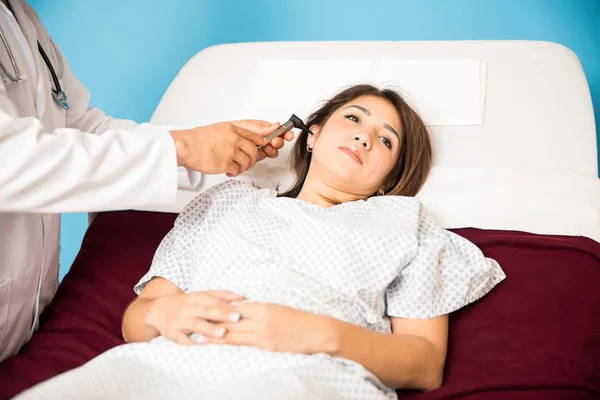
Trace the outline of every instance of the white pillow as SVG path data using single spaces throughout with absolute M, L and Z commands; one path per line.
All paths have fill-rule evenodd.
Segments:
M 423 117 L 431 129 L 435 152 L 435 167 L 419 197 L 445 228 L 469 227 L 518 230 L 546 234 L 584 235 L 600 242 L 600 190 L 593 109 L 588 85 L 578 58 L 565 47 L 553 43 L 520 41 L 448 41 L 444 42 L 296 42 L 250 43 L 214 46 L 200 52 L 185 65 L 166 92 L 151 121 L 157 124 L 200 125 L 243 118 L 257 118 L 285 122 L 293 112 L 303 119 L 322 102 L 345 86 L 366 82 L 398 88 Z M 264 161 L 239 178 L 266 187 L 288 188 L 293 179 L 287 165 L 291 145 L 287 144 L 278 159 Z M 204 175 L 197 191 L 179 190 L 177 205 L 151 209 L 178 212 L 199 192 L 227 179 L 224 175 Z

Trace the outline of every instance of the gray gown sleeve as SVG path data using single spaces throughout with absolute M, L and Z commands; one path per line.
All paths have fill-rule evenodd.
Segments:
M 418 239 L 418 250 L 415 257 L 402 270 L 400 274 L 389 286 L 386 291 L 387 312 L 390 317 L 399 317 L 417 319 L 431 318 L 447 314 L 463 307 L 484 296 L 506 277 L 502 269 L 495 260 L 485 257 L 479 248 L 469 241 L 453 233 L 443 229 L 436 224 L 422 204 L 419 212 Z
M 246 194 L 253 190 L 245 183 L 238 181 L 227 181 L 210 188 L 188 203 L 175 221 L 174 226 L 161 242 L 155 254 L 149 270 L 134 287 L 135 293 L 139 295 L 150 280 L 156 277 L 162 277 L 174 283 L 185 292 L 189 289 L 195 267 L 194 262 L 196 252 L 200 251 L 203 238 L 211 231 L 222 215 Z

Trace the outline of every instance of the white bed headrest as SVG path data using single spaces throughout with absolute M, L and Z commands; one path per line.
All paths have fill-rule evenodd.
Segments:
M 184 66 L 165 94 L 150 122 L 161 125 L 193 126 L 243 118 L 254 118 L 285 122 L 293 112 L 303 119 L 322 102 L 350 84 L 367 83 L 398 89 L 423 117 L 432 132 L 436 157 L 431 176 L 419 196 L 444 228 L 476 227 L 486 229 L 518 230 L 546 234 L 584 235 L 600 241 L 600 184 L 598 178 L 595 125 L 589 88 L 579 60 L 571 51 L 560 45 L 544 42 L 508 41 L 385 42 L 287 42 L 253 43 L 214 46 L 201 51 Z M 263 161 L 239 178 L 255 182 L 264 187 L 287 187 L 293 179 L 287 167 L 290 145 L 288 143 L 278 159 Z M 198 193 L 227 178 L 223 175 L 205 175 L 196 192 L 180 191 L 177 206 L 157 210 L 177 212 Z

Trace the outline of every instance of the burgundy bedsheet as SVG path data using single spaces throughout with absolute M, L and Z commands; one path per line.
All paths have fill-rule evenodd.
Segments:
M 499 261 L 508 276 L 492 293 L 475 303 L 451 315 L 449 350 L 443 388 L 426 393 L 399 391 L 400 399 L 430 400 L 435 399 L 493 400 L 516 399 L 600 399 L 600 244 L 585 238 L 536 235 L 516 232 L 462 229 L 454 231 L 478 245 L 486 255 Z M 157 246 L 173 224 L 176 215 L 156 213 L 125 211 L 99 214 L 86 233 L 81 249 L 71 269 L 64 279 L 55 299 L 43 314 L 40 329 L 19 354 L 0 364 L 0 399 L 8 399 L 34 384 L 80 365 L 104 351 L 122 343 L 120 324 L 124 309 L 134 296 L 132 287 L 147 270 Z

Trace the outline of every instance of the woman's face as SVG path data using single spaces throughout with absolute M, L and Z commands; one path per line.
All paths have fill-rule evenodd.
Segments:
M 314 126 L 310 128 L 315 134 L 308 137 L 308 145 L 313 148 L 309 177 L 314 173 L 330 188 L 349 194 L 368 197 L 382 188 L 400 153 L 402 135 L 400 118 L 394 106 L 385 99 L 372 96 L 361 96 L 345 104 L 333 113 L 324 126 Z

